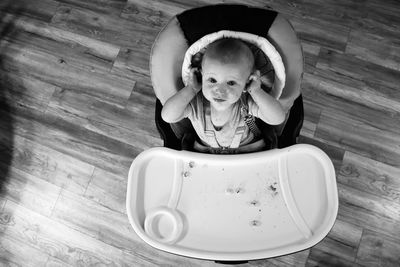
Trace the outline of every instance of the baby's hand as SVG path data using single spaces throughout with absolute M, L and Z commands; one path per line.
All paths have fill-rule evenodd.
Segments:
M 197 93 L 202 89 L 201 83 L 199 80 L 199 79 L 201 75 L 199 70 L 197 69 L 199 68 L 193 68 L 190 70 L 189 83 L 188 85 Z
M 261 88 L 261 85 L 260 72 L 261 71 L 257 70 L 250 75 L 248 84 L 246 86 L 245 90 L 250 93 L 254 90 L 257 90 Z

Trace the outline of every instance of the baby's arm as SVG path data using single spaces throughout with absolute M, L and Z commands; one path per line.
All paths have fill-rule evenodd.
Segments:
M 250 83 L 247 88 L 247 90 L 259 108 L 257 116 L 265 122 L 272 125 L 278 125 L 282 123 L 285 119 L 285 113 L 280 103 L 274 98 L 263 90 L 261 88 L 260 73 L 258 70 L 250 76 Z
M 189 84 L 179 91 L 174 95 L 168 99 L 164 105 L 161 113 L 162 119 L 166 122 L 170 123 L 177 122 L 186 117 L 190 109 L 189 104 L 190 102 L 201 89 L 201 86 L 196 77 L 195 74 L 196 69 L 192 69 L 190 73 Z

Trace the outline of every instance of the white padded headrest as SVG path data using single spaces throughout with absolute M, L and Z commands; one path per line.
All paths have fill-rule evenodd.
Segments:
M 267 39 L 260 36 L 248 33 L 243 32 L 229 31 L 223 30 L 221 31 L 206 35 L 191 45 L 186 52 L 182 66 L 182 79 L 184 84 L 187 85 L 188 83 L 191 62 L 192 56 L 199 52 L 205 48 L 210 44 L 215 41 L 219 39 L 226 38 L 234 38 L 239 39 L 254 45 L 261 49 L 268 58 L 274 68 L 275 76 L 273 87 L 270 94 L 277 99 L 281 96 L 285 83 L 286 77 L 285 72 L 285 68 L 281 56 L 275 48 Z

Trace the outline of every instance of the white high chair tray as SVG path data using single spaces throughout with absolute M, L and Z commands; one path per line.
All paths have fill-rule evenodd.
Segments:
M 323 151 L 313 146 L 301 144 L 282 149 L 238 155 L 214 155 L 172 150 L 167 148 L 153 148 L 143 152 L 134 160 L 130 169 L 127 190 L 127 212 L 131 225 L 140 238 L 153 247 L 172 253 L 190 257 L 222 261 L 249 260 L 273 257 L 296 252 L 311 247 L 323 239 L 333 226 L 338 210 L 338 200 L 335 173 L 331 160 Z M 174 220 L 173 215 L 161 212 L 154 216 L 154 211 L 159 211 L 172 209 L 179 220 Z

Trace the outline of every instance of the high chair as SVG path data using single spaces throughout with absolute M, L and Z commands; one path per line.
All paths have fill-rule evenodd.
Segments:
M 280 15 L 274 11 L 266 9 L 253 8 L 241 5 L 215 5 L 189 10 L 180 14 L 170 21 L 159 34 L 153 46 L 150 61 L 150 70 L 153 87 L 157 97 L 155 117 L 157 127 L 164 141 L 164 146 L 170 148 L 191 150 L 191 141 L 196 135 L 189 120 L 185 119 L 177 123 L 169 124 L 163 121 L 161 117 L 161 109 L 166 100 L 183 87 L 182 74 L 188 73 L 191 56 L 209 43 L 211 38 L 217 39 L 230 34 L 235 37 L 243 39 L 242 33 L 249 35 L 246 41 L 251 42 L 259 49 L 255 51 L 256 57 L 256 65 L 262 72 L 266 72 L 263 78 L 268 79 L 275 72 L 272 76 L 275 82 L 279 81 L 281 86 L 274 87 L 271 93 L 280 101 L 287 114 L 285 122 L 280 127 L 270 127 L 260 120 L 256 122 L 262 132 L 270 148 L 278 147 L 283 148 L 295 144 L 302 126 L 304 114 L 300 86 L 303 69 L 303 55 L 300 43 L 290 23 Z M 276 132 L 276 136 L 271 135 L 272 128 Z M 222 34 L 217 36 L 212 36 L 219 32 Z M 191 45 L 192 51 L 187 52 Z M 263 51 L 258 47 L 265 47 Z
M 338 200 L 335 173 L 332 162 L 323 151 L 313 146 L 296 143 L 303 121 L 303 104 L 300 89 L 303 67 L 303 55 L 300 43 L 289 21 L 273 10 L 239 5 L 222 4 L 191 9 L 174 16 L 157 36 L 152 49 L 150 60 L 151 81 L 157 98 L 155 112 L 157 127 L 164 141 L 164 148 L 152 148 L 143 152 L 133 161 L 129 174 L 127 193 L 127 213 L 132 226 L 141 239 L 155 248 L 180 255 L 226 263 L 235 263 L 284 255 L 306 249 L 314 245 L 327 235 L 337 216 Z M 278 127 L 271 127 L 260 121 L 256 122 L 268 146 L 266 151 L 232 155 L 218 155 L 193 152 L 193 142 L 197 137 L 188 119 L 170 125 L 161 119 L 161 109 L 166 100 L 182 88 L 187 81 L 194 54 L 202 52 L 209 43 L 224 37 L 238 38 L 249 44 L 255 56 L 257 68 L 261 70 L 264 89 L 281 103 L 287 115 L 284 123 Z

